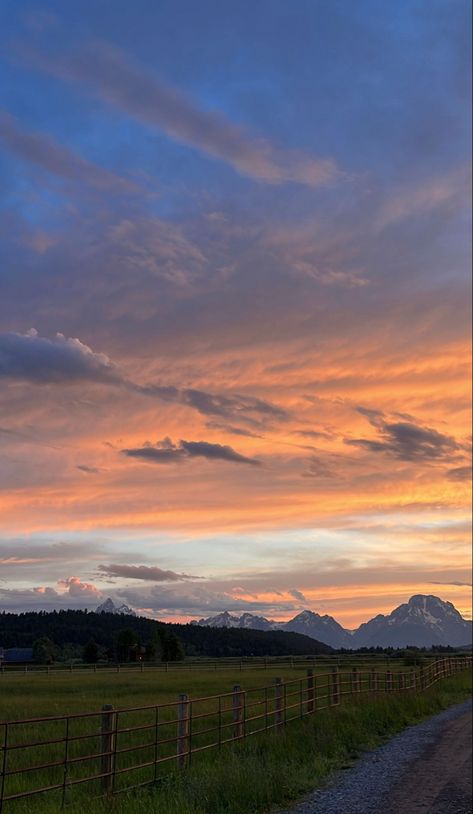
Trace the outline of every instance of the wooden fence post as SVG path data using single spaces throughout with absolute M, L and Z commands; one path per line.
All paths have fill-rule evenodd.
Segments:
M 353 667 L 351 677 L 351 691 L 353 695 L 353 693 L 357 693 L 360 691 L 359 680 L 358 670 L 357 667 Z
M 373 692 L 377 692 L 378 688 L 378 677 L 377 672 L 375 667 L 371 668 L 371 673 L 370 688 Z
M 393 689 L 393 677 L 392 673 L 389 669 L 386 673 L 386 685 L 385 687 L 386 691 L 392 691 Z
M 188 752 L 189 730 L 189 699 L 187 694 L 179 694 L 177 730 L 177 751 L 178 765 L 179 769 L 185 768 L 187 762 Z
M 103 793 L 109 794 L 112 790 L 113 784 L 113 769 L 115 737 L 115 714 L 113 711 L 113 706 L 109 704 L 102 705 L 101 726 L 101 772 L 102 776 L 101 781 Z
M 316 709 L 316 688 L 314 674 L 313 670 L 310 668 L 307 672 L 307 712 L 310 714 L 314 713 Z
M 242 700 L 243 696 L 240 685 L 234 685 L 232 698 L 233 718 L 233 738 L 238 739 L 242 738 L 244 734 L 243 729 L 243 707 Z
M 275 724 L 277 729 L 280 729 L 283 725 L 284 721 L 283 712 L 284 682 L 283 678 L 279 677 L 275 679 Z
M 340 701 L 340 693 L 339 674 L 338 667 L 332 667 L 331 682 L 332 685 L 331 690 L 331 701 L 332 705 L 338 705 Z

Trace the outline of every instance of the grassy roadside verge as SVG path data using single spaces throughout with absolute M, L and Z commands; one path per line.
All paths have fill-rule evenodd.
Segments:
M 427 693 L 384 696 L 372 700 L 350 701 L 340 707 L 320 712 L 312 718 L 290 724 L 283 733 L 253 738 L 234 747 L 224 748 L 221 753 L 204 753 L 189 770 L 166 780 L 157 788 L 119 795 L 110 802 L 98 801 L 87 804 L 88 814 L 198 814 L 263 814 L 278 805 L 284 805 L 313 789 L 324 780 L 329 772 L 352 762 L 362 750 L 374 747 L 404 728 L 467 698 L 472 692 L 471 674 L 466 672 L 436 684 Z M 78 814 L 83 811 L 83 805 L 67 807 L 69 811 Z M 21 808 L 22 812 L 32 812 L 34 808 Z M 46 811 L 58 811 L 52 807 Z

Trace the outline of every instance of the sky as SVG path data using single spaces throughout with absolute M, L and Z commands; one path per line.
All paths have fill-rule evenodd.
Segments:
M 72 607 L 92 609 L 109 596 L 157 619 L 188 620 L 229 610 L 288 620 L 303 608 L 332 615 L 348 628 L 391 610 L 417 592 L 441 596 L 471 618 L 470 512 L 471 408 L 470 402 L 470 0 L 295 0 L 159 0 L 4 1 L 1 6 L 0 183 L 0 609 L 19 611 Z

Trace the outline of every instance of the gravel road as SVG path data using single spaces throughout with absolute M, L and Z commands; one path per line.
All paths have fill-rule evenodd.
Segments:
M 407 729 L 384 745 L 362 757 L 352 769 L 337 773 L 326 787 L 311 794 L 294 807 L 279 814 L 472 814 L 472 701 L 463 702 L 422 723 Z

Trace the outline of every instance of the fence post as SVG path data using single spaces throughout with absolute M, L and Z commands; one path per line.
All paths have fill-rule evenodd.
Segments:
M 389 669 L 386 673 L 386 691 L 392 691 L 393 687 L 393 677 L 392 673 Z
M 178 727 L 177 738 L 177 749 L 178 765 L 179 769 L 185 768 L 187 760 L 188 752 L 189 726 L 189 700 L 187 694 L 180 694 L 179 697 L 177 729 Z
M 279 677 L 275 679 L 275 724 L 277 729 L 280 729 L 283 725 L 283 704 L 284 684 L 284 679 Z
M 331 699 L 332 705 L 338 705 L 340 700 L 339 686 L 339 674 L 338 667 L 333 667 L 331 676 L 332 682 L 331 680 L 332 686 Z
M 357 692 L 359 691 L 358 682 L 358 674 L 357 667 L 353 667 L 351 677 L 351 690 L 352 694 Z
M 233 739 L 239 739 L 243 737 L 243 715 L 242 696 L 241 685 L 234 685 L 232 698 L 233 718 Z
M 422 692 L 425 688 L 425 678 L 424 669 L 421 665 L 419 672 L 419 678 L 420 688 Z
M 314 674 L 313 670 L 309 669 L 307 672 L 307 712 L 310 714 L 314 713 L 316 706 L 316 688 Z
M 109 704 L 102 705 L 101 726 L 101 762 L 102 788 L 103 792 L 107 794 L 112 791 L 113 779 L 113 768 L 114 746 L 115 735 L 114 730 L 115 715 L 113 711 L 113 706 Z
M 378 688 L 378 677 L 377 672 L 375 667 L 371 668 L 371 676 L 370 687 L 373 692 L 377 692 Z

